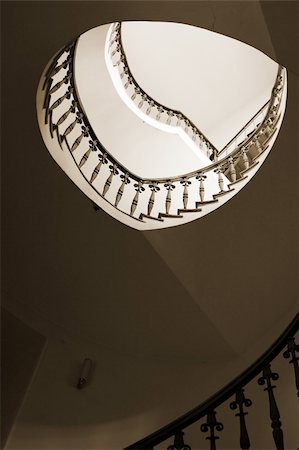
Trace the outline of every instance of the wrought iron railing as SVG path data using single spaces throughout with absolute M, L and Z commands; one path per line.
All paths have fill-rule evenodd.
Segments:
M 240 449 L 245 450 L 250 448 L 250 438 L 246 423 L 247 410 L 253 402 L 246 395 L 245 390 L 250 382 L 254 382 L 256 376 L 258 385 L 263 386 L 268 398 L 269 410 L 269 422 L 272 429 L 273 443 L 276 449 L 284 450 L 284 437 L 278 402 L 275 397 L 274 390 L 275 386 L 273 382 L 279 380 L 279 375 L 271 369 L 273 361 L 283 352 L 283 356 L 293 366 L 295 379 L 295 387 L 299 397 L 299 346 L 295 341 L 295 335 L 298 331 L 299 325 L 299 313 L 297 315 L 283 333 L 260 358 L 239 376 L 214 395 L 197 407 L 157 431 L 127 447 L 125 450 L 151 450 L 168 439 L 173 437 L 173 445 L 168 446 L 168 450 L 191 450 L 190 446 L 184 441 L 184 433 L 187 428 L 201 419 L 206 418 L 205 422 L 201 424 L 200 429 L 202 433 L 210 433 L 206 439 L 210 441 L 210 450 L 216 450 L 216 441 L 220 439 L 221 432 L 225 426 L 217 418 L 217 408 L 229 401 L 226 408 L 236 411 L 235 415 L 238 419 L 239 425 L 239 435 Z
M 259 124 L 254 133 L 249 136 L 237 147 L 230 154 L 207 166 L 194 171 L 177 176 L 162 178 L 143 179 L 116 160 L 109 151 L 101 143 L 92 128 L 77 95 L 74 77 L 74 51 L 78 41 L 74 41 L 60 52 L 54 59 L 45 75 L 44 90 L 44 96 L 45 123 L 48 127 L 51 137 L 56 138 L 61 149 L 69 152 L 79 170 L 92 189 L 106 201 L 123 213 L 138 221 L 143 221 L 145 216 L 159 221 L 164 217 L 181 217 L 180 213 L 199 211 L 201 205 L 215 201 L 215 197 L 231 191 L 230 184 L 243 179 L 244 173 L 257 164 L 256 158 L 266 150 L 268 142 L 276 131 L 279 118 L 282 111 L 281 104 L 284 87 L 285 69 L 279 65 L 276 81 L 264 120 Z M 213 191 L 208 189 L 213 184 Z

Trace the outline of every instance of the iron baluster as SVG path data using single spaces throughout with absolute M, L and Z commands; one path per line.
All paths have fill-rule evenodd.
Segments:
M 217 175 L 218 173 L 218 184 L 220 189 L 220 193 L 224 191 L 224 187 L 223 174 L 222 175 L 223 170 L 222 166 L 218 166 L 214 171 Z
M 115 206 L 117 207 L 121 199 L 124 192 L 125 185 L 129 184 L 130 183 L 129 174 L 127 173 L 124 175 L 123 173 L 120 177 L 122 181 L 122 183 L 117 193 L 116 199 L 115 202 Z
M 133 199 L 130 212 L 130 214 L 132 217 L 136 209 L 138 202 L 139 198 L 139 194 L 143 192 L 146 189 L 142 186 L 143 182 L 143 181 L 140 180 L 138 183 L 134 184 L 134 187 L 136 191 L 136 193 Z
M 171 205 L 171 193 L 174 188 L 175 190 L 175 185 L 170 183 L 170 181 L 165 184 L 164 185 L 165 189 L 166 187 L 167 193 L 165 202 L 165 206 L 166 214 L 169 214 L 170 209 Z
M 271 370 L 271 364 L 267 364 L 263 370 L 262 375 L 258 380 L 258 385 L 263 385 L 266 383 L 267 387 L 263 390 L 268 392 L 269 405 L 270 411 L 270 415 L 272 430 L 273 437 L 276 447 L 276 449 L 280 450 L 284 450 L 284 445 L 283 432 L 281 428 L 280 414 L 275 398 L 273 391 L 276 386 L 272 385 L 271 380 L 275 381 L 279 379 L 279 375 Z
M 90 183 L 92 183 L 98 175 L 100 171 L 102 164 L 106 164 L 108 163 L 107 154 L 105 153 L 101 154 L 98 154 L 99 162 L 95 168 L 91 176 Z
M 235 158 L 231 157 L 228 159 L 229 165 L 229 169 L 232 183 L 233 182 L 237 181 L 236 180 L 236 169 L 234 163 L 234 159 Z
M 197 181 L 198 179 L 199 181 L 199 193 L 200 201 L 203 202 L 204 202 L 205 191 L 204 182 L 204 181 L 207 177 L 207 176 L 200 173 L 196 176 Z
M 89 135 L 88 131 L 88 127 L 82 126 L 81 129 L 82 130 L 80 135 L 76 138 L 71 147 L 70 151 L 72 152 L 77 149 L 81 142 L 83 138 L 84 137 L 88 137 Z M 87 160 L 92 150 L 92 146 L 90 146 L 90 147 L 82 158 L 79 164 L 79 167 L 81 167 Z
M 184 442 L 184 432 L 180 431 L 176 433 L 174 439 L 174 444 L 169 446 L 168 446 L 167 450 L 191 450 L 191 447 Z
M 155 199 L 155 193 L 159 191 L 160 189 L 157 184 L 158 183 L 154 182 L 153 183 L 149 185 L 150 191 L 151 189 L 151 194 L 148 205 L 148 215 L 150 215 L 152 211 L 154 205 Z
M 298 367 L 299 356 L 296 356 L 296 352 L 299 352 L 299 346 L 295 341 L 295 337 L 290 337 L 287 344 L 287 349 L 283 354 L 284 358 L 289 359 L 287 358 L 291 358 L 289 362 L 291 364 L 293 364 L 295 377 L 295 382 L 297 390 L 297 395 L 299 398 L 299 365 Z
M 188 188 L 190 184 L 191 186 L 191 181 L 188 181 L 188 180 L 184 178 L 179 182 L 184 186 L 183 195 L 183 201 L 184 209 L 187 209 L 188 203 Z
M 110 172 L 111 172 L 108 178 L 107 179 L 103 189 L 103 194 L 102 192 L 103 197 L 105 196 L 108 191 L 110 187 L 112 182 L 113 176 L 118 174 L 119 173 L 117 169 L 117 165 L 115 164 L 109 166 Z
M 252 403 L 250 399 L 246 399 L 244 395 L 244 389 L 240 387 L 236 392 L 234 401 L 230 403 L 230 407 L 233 411 L 238 408 L 238 412 L 234 416 L 239 417 L 240 425 L 240 446 L 242 450 L 248 450 L 250 447 L 250 442 L 246 425 L 245 417 L 248 413 L 244 411 L 244 406 L 250 407 Z
M 216 450 L 216 440 L 220 438 L 219 437 L 215 435 L 215 430 L 218 431 L 222 431 L 224 427 L 222 423 L 216 421 L 216 411 L 212 410 L 208 412 L 207 417 L 207 422 L 201 425 L 201 431 L 205 433 L 206 432 L 210 431 L 210 435 L 205 439 L 210 441 L 210 450 Z

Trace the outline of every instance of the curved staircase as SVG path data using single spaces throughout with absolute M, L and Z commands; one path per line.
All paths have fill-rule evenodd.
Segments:
M 199 147 L 204 145 L 204 151 L 213 162 L 194 171 L 166 178 L 143 178 L 119 162 L 100 141 L 92 128 L 80 99 L 75 78 L 75 59 L 79 38 L 60 51 L 43 75 L 37 97 L 37 104 L 40 126 L 44 140 L 54 158 L 67 174 L 94 203 L 122 222 L 138 230 L 157 229 L 183 224 L 204 216 L 221 206 L 234 196 L 246 185 L 261 166 L 271 149 L 281 126 L 286 102 L 286 70 L 279 65 L 277 75 L 271 98 L 231 141 L 222 151 L 217 151 L 202 133 L 186 118 L 184 119 L 186 135 L 190 130 L 199 142 Z M 107 39 L 109 43 L 109 53 L 116 66 L 121 67 L 119 75 L 122 83 L 128 90 L 132 83 L 134 92 L 133 101 L 137 101 L 139 109 L 144 109 L 148 115 L 157 110 L 160 116 L 155 115 L 157 121 L 166 121 L 170 126 L 172 119 L 183 115 L 178 111 L 164 109 L 134 84 L 121 43 L 120 23 L 111 25 Z
M 240 449 L 246 450 L 252 447 L 251 438 L 254 443 L 254 430 L 250 433 L 247 428 L 246 417 L 249 413 L 247 409 L 252 406 L 253 402 L 244 391 L 255 381 L 265 392 L 265 402 L 268 402 L 268 425 L 272 430 L 273 446 L 278 450 L 285 449 L 284 441 L 285 437 L 283 429 L 284 419 L 280 414 L 279 405 L 276 399 L 275 389 L 278 385 L 279 375 L 273 368 L 277 359 L 281 356 L 293 366 L 295 382 L 294 387 L 294 398 L 296 389 L 299 398 L 299 346 L 294 339 L 299 327 L 299 315 L 298 313 L 283 333 L 270 347 L 267 351 L 263 354 L 249 367 L 242 373 L 223 388 L 201 404 L 177 419 L 146 437 L 125 448 L 125 450 L 152 450 L 156 449 L 179 450 L 192 450 L 188 442 L 188 428 L 196 423 L 198 431 L 208 436 L 204 439 L 209 441 L 210 450 L 221 448 L 221 433 L 225 426 L 218 417 L 216 410 L 223 407 L 235 411 L 239 426 L 230 437 L 230 444 L 234 449 L 238 439 Z M 259 404 L 255 404 L 253 409 L 265 407 Z M 205 420 L 201 425 L 197 424 L 201 419 Z M 267 426 L 265 422 L 262 427 L 266 430 Z M 192 448 L 198 450 L 198 446 Z

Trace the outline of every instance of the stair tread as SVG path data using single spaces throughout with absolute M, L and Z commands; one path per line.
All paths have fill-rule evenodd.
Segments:
M 247 178 L 247 175 L 246 175 L 242 177 L 233 182 L 232 181 L 229 185 L 228 183 L 228 187 L 229 187 L 238 183 L 242 181 Z
M 242 174 L 246 173 L 251 170 L 251 169 L 257 165 L 258 165 L 259 162 L 257 160 L 255 163 L 250 165 L 249 168 L 245 169 L 240 172 Z
M 267 145 L 266 147 L 262 149 L 262 150 L 259 154 L 252 158 L 253 161 L 255 161 L 267 150 L 269 146 Z
M 230 192 L 234 191 L 234 189 L 229 189 L 224 191 L 217 193 L 219 194 L 214 194 L 213 197 L 216 198 L 224 195 Z
M 206 201 L 200 202 L 202 201 L 197 201 L 196 204 L 196 206 L 204 206 L 205 204 L 209 204 L 218 202 L 218 200 L 217 199 L 213 199 L 213 200 Z
M 169 214 L 163 213 L 159 213 L 159 218 L 181 218 L 184 216 L 179 215 Z
M 195 208 L 193 209 L 179 209 L 178 211 L 179 215 L 181 213 L 188 213 L 197 212 L 201 212 L 202 210 L 203 209 Z
M 151 216 L 146 214 L 141 213 L 140 216 L 141 221 L 144 217 L 145 218 L 157 221 L 163 222 L 163 219 L 156 217 Z

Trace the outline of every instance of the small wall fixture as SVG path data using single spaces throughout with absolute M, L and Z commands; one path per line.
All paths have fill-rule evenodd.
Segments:
M 80 375 L 78 380 L 77 387 L 78 389 L 82 389 L 87 383 L 91 372 L 92 366 L 92 360 L 89 358 L 85 358 L 82 364 L 81 369 Z

